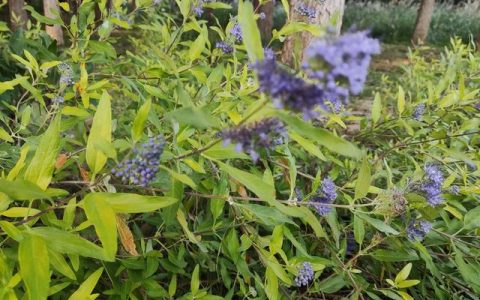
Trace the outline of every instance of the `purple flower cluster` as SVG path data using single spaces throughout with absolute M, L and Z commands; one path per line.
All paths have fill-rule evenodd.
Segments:
M 322 183 L 321 190 L 318 195 L 311 200 L 311 205 L 315 208 L 317 212 L 320 216 L 324 216 L 331 212 L 332 209 L 330 204 L 334 202 L 337 197 L 336 187 L 334 183 L 331 179 L 327 177 L 327 178 L 323 179 Z
M 419 221 L 417 222 L 411 222 L 407 228 L 407 237 L 411 240 L 423 240 L 427 234 L 431 231 L 432 227 L 432 223 L 425 221 Z
M 197 3 L 197 5 L 193 7 L 193 11 L 197 16 L 198 17 L 202 16 L 203 12 L 204 14 L 203 6 L 204 2 L 203 0 L 199 0 Z
M 112 174 L 122 179 L 124 183 L 145 186 L 149 185 L 154 179 L 159 169 L 160 161 L 160 157 L 163 152 L 165 142 L 162 136 L 149 138 L 149 141 L 143 144 L 139 147 L 132 150 L 136 157 L 119 163 L 116 168 L 112 169 Z
M 263 12 L 262 11 L 259 15 L 259 17 L 261 20 L 265 20 L 266 18 L 266 14 Z
M 299 287 L 304 286 L 308 286 L 308 285 L 314 278 L 314 272 L 312 266 L 310 262 L 303 262 L 298 274 L 295 279 L 295 285 Z
M 426 105 L 424 103 L 420 103 L 415 107 L 413 112 L 412 115 L 413 119 L 420 121 L 422 118 L 425 111 Z
M 234 144 L 236 151 L 240 152 L 245 151 L 250 155 L 253 161 L 257 161 L 259 157 L 258 151 L 261 149 L 270 149 L 277 145 L 283 143 L 286 132 L 285 125 L 277 119 L 272 118 L 268 118 L 251 124 L 239 126 L 235 128 L 225 130 L 220 133 L 225 145 Z
M 300 15 L 311 19 L 315 19 L 317 14 L 315 7 L 310 7 L 307 5 L 303 3 L 299 3 L 295 9 L 295 11 Z
M 442 194 L 442 186 L 444 179 L 443 175 L 439 168 L 435 165 L 431 164 L 425 166 L 424 170 L 426 178 L 421 187 L 423 191 L 426 195 L 427 201 L 431 206 L 436 206 L 440 204 L 444 201 Z
M 239 43 L 242 41 L 242 30 L 240 24 L 237 23 L 236 22 L 230 31 L 230 34 L 234 37 L 236 42 Z
M 318 85 L 306 81 L 288 72 L 277 64 L 274 59 L 266 59 L 253 65 L 256 69 L 261 91 L 270 95 L 274 104 L 278 108 L 283 108 L 302 113 L 305 119 L 311 119 L 316 115 L 314 111 L 315 106 L 319 104 L 323 104 L 325 99 L 324 90 Z
M 283 68 L 272 58 L 268 57 L 262 61 L 256 63 L 252 66 L 256 69 L 261 91 L 269 94 L 277 108 L 285 108 L 297 112 L 302 113 L 305 119 L 310 119 L 316 116 L 315 107 L 320 104 L 325 110 L 329 108 L 328 103 L 334 108 L 341 108 L 340 104 L 347 101 L 349 94 L 358 94 L 363 89 L 372 55 L 380 52 L 380 46 L 378 40 L 370 38 L 365 30 L 357 33 L 348 33 L 337 39 L 328 38 L 313 42 L 306 50 L 306 60 L 303 66 L 308 76 L 307 80 L 290 73 Z
M 362 91 L 367 77 L 372 55 L 380 53 L 380 44 L 378 40 L 369 37 L 369 31 L 358 31 L 344 34 L 338 38 L 329 37 L 315 41 L 306 49 L 306 60 L 303 66 L 310 77 L 320 81 L 324 88 L 326 95 L 330 101 L 335 102 L 342 99 L 345 102 L 348 98 L 349 94 L 357 95 Z
M 57 95 L 59 96 L 55 96 L 52 100 L 52 103 L 59 105 L 64 103 L 65 100 L 63 96 Z
M 66 63 L 61 63 L 58 67 L 60 74 L 59 84 L 64 87 L 67 86 L 73 85 L 74 84 L 73 75 L 73 71 L 71 67 L 71 66 Z
M 232 53 L 234 49 L 233 50 L 233 46 L 229 43 L 225 41 L 220 41 L 216 43 L 216 48 L 220 49 L 226 54 Z

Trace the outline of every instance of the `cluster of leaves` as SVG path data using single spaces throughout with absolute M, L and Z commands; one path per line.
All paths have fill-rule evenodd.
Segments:
M 27 49 L 20 54 L 6 49 L 6 58 L 22 72 L 0 83 L 2 156 L 0 186 L 0 299 L 59 299 L 131 299 L 201 299 L 266 298 L 273 299 L 338 297 L 384 299 L 475 298 L 480 291 L 479 241 L 479 147 L 478 73 L 479 59 L 468 46 L 457 43 L 438 60 L 424 60 L 419 53 L 412 53 L 404 81 L 379 87 L 370 115 L 356 116 L 346 112 L 322 112 L 321 118 L 307 122 L 297 115 L 274 107 L 266 95 L 260 93 L 250 63 L 264 56 L 252 3 L 243 1 L 225 29 L 218 25 L 212 13 L 204 20 L 193 12 L 199 3 L 189 0 L 178 0 L 173 8 L 167 3 L 147 0 L 137 1 L 135 8 L 126 7 L 116 0 L 109 12 L 105 1 L 83 1 L 77 12 L 62 7 L 70 16 L 69 22 L 47 18 L 30 11 L 38 24 L 61 24 L 69 38 L 69 47 L 34 55 Z M 254 159 L 217 139 L 222 130 L 269 117 L 281 119 L 289 130 L 284 143 Z M 163 150 L 155 177 L 146 188 L 124 180 L 111 171 L 141 153 L 157 153 Z M 433 164 L 444 174 L 442 205 L 430 206 L 423 192 L 424 166 Z M 327 176 L 337 186 L 335 203 L 329 202 L 325 215 L 319 216 L 309 200 L 315 198 Z M 285 35 L 304 30 L 320 35 L 321 27 L 290 22 L 274 33 L 272 41 L 285 40 Z M 233 53 L 224 54 L 213 41 L 228 40 L 237 21 L 242 29 L 242 44 L 233 44 Z M 433 229 L 420 238 L 409 233 L 418 220 L 433 223 Z M 229 4 L 201 1 L 205 10 L 229 10 Z M 25 36 L 25 45 L 42 35 L 38 28 Z M 151 137 L 163 136 L 161 147 L 146 146 Z M 70 80 L 58 82 L 65 73 L 65 63 L 71 67 Z M 424 106 L 423 115 L 413 114 L 421 102 Z M 135 166 L 145 167 L 138 158 Z M 301 271 L 302 280 L 294 280 Z

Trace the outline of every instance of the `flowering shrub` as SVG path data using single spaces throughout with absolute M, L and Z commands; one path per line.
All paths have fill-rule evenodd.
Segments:
M 36 27 L 23 37 L 25 45 L 36 45 L 37 49 L 5 49 L 6 62 L 21 70 L 0 83 L 2 103 L 0 201 L 0 296 L 7 299 L 194 299 L 301 299 L 343 298 L 362 299 L 430 299 L 473 298 L 480 292 L 479 237 L 479 122 L 477 73 L 480 60 L 470 47 L 455 41 L 439 60 L 425 60 L 420 53 L 412 52 L 404 77 L 397 83 L 385 77 L 378 83 L 370 114 L 358 116 L 350 112 L 370 94 L 354 98 L 364 87 L 371 57 L 380 52 L 380 44 L 365 32 L 349 32 L 336 39 L 323 32 L 310 47 L 300 70 L 293 70 L 276 60 L 276 50 L 262 46 L 252 3 L 240 1 L 237 15 L 226 24 L 211 22 L 215 11 L 232 8 L 221 2 L 178 0 L 173 8 L 165 1 L 138 1 L 135 9 L 115 3 L 111 12 L 99 3 L 85 0 L 68 22 L 31 13 L 38 23 L 63 25 L 69 35 L 68 47 L 60 50 Z M 269 45 L 283 41 L 288 28 L 305 28 L 303 23 L 286 23 L 287 29 L 278 31 Z M 18 36 L 1 36 L 6 39 L 18 40 Z

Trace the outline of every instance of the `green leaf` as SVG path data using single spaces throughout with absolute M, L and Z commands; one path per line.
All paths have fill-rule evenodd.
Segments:
M 217 162 L 222 170 L 228 173 L 232 177 L 241 183 L 259 197 L 264 200 L 269 201 L 273 201 L 275 198 L 275 188 L 271 185 L 264 182 L 263 179 L 255 175 L 230 166 L 221 162 Z
M 397 235 L 400 233 L 388 225 L 383 222 L 385 221 L 381 221 L 377 219 L 372 218 L 366 215 L 360 213 L 356 215 L 371 225 L 378 230 L 385 233 L 390 234 Z
M 292 284 L 292 280 L 290 278 L 287 274 L 283 267 L 278 261 L 276 257 L 268 252 L 261 248 L 259 250 L 261 259 L 266 266 L 266 267 L 271 269 L 276 275 L 279 279 L 283 281 L 285 284 L 290 285 Z
M 157 98 L 162 99 L 168 99 L 167 95 L 163 92 L 160 88 L 144 84 L 143 86 L 146 92 L 151 95 Z
M 160 168 L 168 172 L 172 178 L 173 178 L 189 186 L 194 189 L 197 189 L 197 185 L 196 184 L 190 177 L 185 174 L 182 174 L 168 168 L 164 166 L 160 166 Z
M 232 145 L 224 146 L 220 145 L 216 145 L 207 150 L 202 153 L 202 156 L 212 160 L 216 160 L 237 159 L 235 158 L 242 159 L 251 159 L 247 155 L 242 152 L 238 152 L 234 150 L 234 146 Z
M 4 179 L 0 179 L 0 192 L 5 193 L 10 198 L 16 200 L 28 200 L 43 199 L 47 199 L 51 198 L 49 194 L 41 189 L 35 184 L 28 181 L 23 180 L 9 181 Z
M 417 285 L 422 281 L 419 280 L 406 280 L 399 282 L 397 285 L 398 288 L 406 288 L 411 287 Z
M 372 110 L 371 114 L 373 123 L 375 124 L 379 121 L 381 114 L 382 109 L 382 105 L 381 98 L 379 93 L 376 93 L 374 99 L 372 106 Z
M 292 131 L 293 132 L 289 132 L 289 137 L 293 140 L 295 141 L 307 151 L 311 154 L 315 156 L 324 161 L 326 161 L 327 160 L 324 155 L 320 150 L 314 143 L 309 140 L 304 138 L 298 134 Z
M 142 136 L 143 131 L 151 108 L 151 100 L 149 99 L 142 105 L 138 111 L 132 126 L 132 138 L 134 142 L 137 142 Z
M 274 207 L 269 207 L 256 204 L 240 204 L 238 203 L 234 205 L 246 210 L 255 216 L 256 221 L 269 226 L 274 226 L 288 223 L 294 225 L 295 224 L 291 219 L 284 215 L 284 214 Z
M 354 223 L 353 221 L 354 229 L 354 237 L 356 242 L 360 245 L 362 245 L 365 235 L 365 228 L 363 220 L 360 218 L 355 214 L 354 217 Z
M 94 258 L 101 260 L 108 260 L 103 249 L 102 248 L 83 238 L 78 235 L 52 227 L 36 227 L 31 229 L 31 233 L 41 237 L 48 241 L 48 247 L 57 252 L 65 254 L 71 254 Z
M 480 206 L 477 207 L 467 212 L 464 217 L 464 225 L 465 229 L 470 230 L 478 228 L 480 228 Z
M 155 211 L 160 209 L 171 205 L 179 201 L 177 198 L 170 197 L 156 196 L 145 196 L 136 194 L 126 193 L 104 193 L 91 193 L 86 196 L 93 199 L 102 199 L 107 202 L 110 207 L 117 213 L 145 213 Z
M 402 87 L 400 86 L 398 86 L 397 103 L 397 107 L 399 115 L 401 115 L 403 112 L 405 108 L 405 93 Z
M 25 10 L 29 11 L 31 16 L 38 21 L 47 25 L 62 25 L 63 23 L 60 18 L 56 19 L 49 18 L 42 15 L 35 11 L 35 10 L 32 6 L 26 5 L 24 6 Z
M 374 251 L 370 254 L 370 255 L 377 260 L 383 262 L 392 262 L 409 261 L 418 260 L 419 258 L 415 251 L 412 250 L 408 251 L 401 249 L 391 250 L 383 249 L 379 249 Z
M 104 166 L 107 160 L 107 156 L 95 146 L 97 144 L 103 141 L 111 143 L 112 120 L 111 115 L 110 95 L 105 90 L 102 95 L 96 112 L 94 116 L 90 134 L 87 141 L 86 156 L 87 163 L 92 172 L 96 174 L 100 172 Z
M 8 142 L 13 143 L 14 141 L 10 134 L 1 127 L 0 128 L 0 139 L 4 140 Z
M 83 199 L 84 205 L 83 205 L 87 218 L 93 223 L 96 232 L 105 250 L 107 259 L 114 260 L 117 250 L 117 239 L 116 216 L 114 211 L 103 197 L 98 196 L 94 197 L 90 196 L 96 194 L 89 194 Z
M 19 242 L 23 239 L 23 235 L 21 231 L 11 223 L 6 221 L 0 221 L 0 227 L 9 237 L 18 242 Z
M 202 129 L 211 128 L 219 128 L 220 124 L 218 120 L 212 116 L 212 113 L 205 107 L 200 108 L 194 107 L 185 107 L 170 112 L 165 115 L 165 119 L 174 120 L 183 125 L 189 125 L 198 128 Z
M 198 292 L 200 284 L 199 273 L 199 265 L 197 264 L 194 269 L 191 279 L 191 291 L 192 295 L 196 295 Z
M 242 36 L 243 42 L 247 50 L 248 55 L 251 62 L 262 60 L 264 56 L 263 51 L 260 32 L 257 26 L 257 23 L 255 19 L 254 9 L 252 3 L 248 1 L 244 2 L 243 0 L 240 0 L 238 4 L 238 20 L 242 30 Z
M 349 157 L 358 158 L 362 157 L 362 153 L 358 147 L 351 143 L 341 138 L 322 128 L 316 128 L 311 124 L 299 119 L 298 117 L 293 116 L 281 111 L 276 111 L 276 115 L 283 121 L 288 124 L 293 131 L 302 136 L 318 143 L 323 146 L 332 151 Z
M 199 34 L 197 38 L 193 42 L 190 46 L 189 53 L 188 58 L 189 56 L 190 63 L 197 59 L 201 56 L 202 52 L 205 48 L 205 39 L 203 35 L 204 34 Z
M 53 268 L 54 269 L 63 275 L 73 280 L 77 280 L 75 274 L 63 256 L 57 252 L 53 250 L 49 249 L 48 251 L 49 255 L 50 263 Z
M 91 274 L 80 286 L 68 299 L 69 300 L 80 300 L 91 299 L 90 295 L 95 287 L 103 272 L 103 267 L 101 267 Z
M 395 279 L 395 283 L 398 284 L 398 283 L 403 281 L 407 279 L 411 271 L 412 265 L 412 263 L 408 263 L 408 264 L 404 266 L 400 272 L 396 275 Z
M 346 283 L 342 275 L 336 275 L 332 277 L 330 277 L 320 282 L 318 287 L 320 291 L 321 291 L 328 294 L 337 292 L 338 291 L 346 285 Z
M 267 266 L 265 275 L 266 277 L 265 291 L 269 300 L 275 300 L 279 299 L 279 290 L 278 279 L 275 273 L 271 268 L 272 267 L 268 267 Z
M 29 165 L 26 170 L 24 178 L 29 181 L 37 185 L 44 190 L 47 188 L 51 181 L 54 170 L 55 164 L 60 148 L 60 134 L 61 118 L 59 114 L 50 125 L 46 132 L 42 136 L 38 147 Z
M 190 241 L 198 246 L 202 251 L 203 252 L 207 252 L 207 249 L 203 246 L 198 238 L 192 233 L 188 227 L 188 225 L 184 212 L 180 209 L 178 209 L 177 212 L 176 217 L 177 221 L 178 221 L 187 237 Z
M 366 196 L 368 192 L 370 185 L 371 177 L 370 164 L 367 157 L 364 157 L 356 182 L 355 191 L 355 195 L 354 200 L 360 199 Z
M 25 234 L 23 239 L 20 241 L 18 251 L 18 258 L 21 276 L 27 290 L 28 299 L 35 300 L 47 299 L 49 290 L 50 278 L 48 249 L 47 251 L 47 243 L 40 237 L 29 234 Z
M 279 252 L 282 248 L 283 240 L 283 225 L 278 225 L 274 228 L 269 245 L 270 252 L 271 254 L 275 254 Z
M 12 181 L 16 179 L 18 175 L 25 165 L 25 161 L 29 150 L 29 145 L 25 144 L 22 148 L 20 152 L 20 156 L 15 165 L 10 171 L 7 176 L 7 180 Z

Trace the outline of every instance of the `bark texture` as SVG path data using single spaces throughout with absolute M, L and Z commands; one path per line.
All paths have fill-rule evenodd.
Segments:
M 43 0 L 44 10 L 44 15 L 49 18 L 55 19 L 56 18 L 60 15 L 60 11 L 58 3 L 56 0 Z M 46 26 L 46 31 L 48 35 L 52 38 L 56 40 L 58 45 L 63 45 L 64 43 L 63 31 L 60 25 L 54 25 L 52 26 Z
M 25 4 L 24 0 L 9 0 L 8 3 L 9 7 L 10 19 L 11 28 L 14 32 L 15 31 L 20 28 L 25 28 L 28 20 L 28 16 L 25 9 L 24 8 Z
M 262 40 L 267 42 L 271 40 L 272 35 L 273 23 L 273 15 L 275 3 L 275 0 L 271 0 L 262 4 L 263 5 L 259 6 L 258 1 L 259 0 L 255 0 L 254 3 L 256 10 L 258 14 L 262 14 L 266 15 L 264 19 L 258 19 L 257 23 L 261 34 Z
M 290 20 L 294 22 L 301 22 L 328 26 L 334 17 L 336 20 L 333 29 L 336 35 L 340 34 L 345 4 L 345 0 L 290 0 Z M 289 36 L 286 40 L 283 47 L 281 59 L 283 63 L 293 66 L 296 62 L 300 62 L 303 58 L 304 51 L 312 41 L 313 37 L 309 32 L 302 32 Z M 315 19 L 311 19 L 304 16 L 300 15 L 297 9 L 302 3 L 310 7 L 314 7 L 316 10 L 316 15 Z
M 412 42 L 417 45 L 422 44 L 426 41 L 433 13 L 435 2 L 435 0 L 422 0 L 417 15 L 416 23 L 414 32 L 412 38 Z

